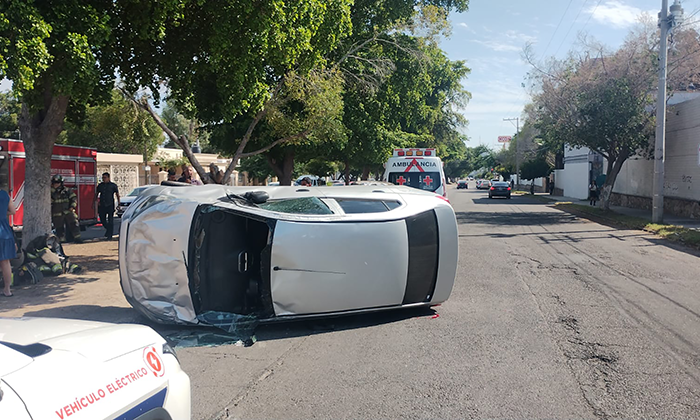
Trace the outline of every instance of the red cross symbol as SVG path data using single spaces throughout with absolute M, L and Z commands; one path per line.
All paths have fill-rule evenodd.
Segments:
M 406 179 L 402 176 L 401 176 L 396 179 L 397 184 L 402 186 L 403 185 L 406 183 Z
M 430 186 L 431 185 L 433 181 L 429 175 L 427 175 L 427 176 L 423 178 L 423 182 L 428 186 Z

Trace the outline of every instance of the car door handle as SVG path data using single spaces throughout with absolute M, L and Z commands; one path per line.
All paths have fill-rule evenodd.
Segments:
M 240 273 L 244 273 L 248 271 L 248 253 L 245 251 L 241 251 L 238 256 L 238 270 Z

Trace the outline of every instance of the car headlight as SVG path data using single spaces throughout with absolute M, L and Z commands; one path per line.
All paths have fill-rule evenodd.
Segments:
M 164 343 L 163 346 L 163 354 L 171 354 L 178 362 L 179 364 L 179 359 L 175 351 L 168 343 Z

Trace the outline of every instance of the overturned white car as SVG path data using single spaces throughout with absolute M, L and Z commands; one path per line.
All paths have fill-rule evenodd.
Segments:
M 119 260 L 122 290 L 131 305 L 149 318 L 162 323 L 199 324 L 198 315 L 211 312 L 252 315 L 261 320 L 342 314 L 402 307 L 434 305 L 444 302 L 450 295 L 455 278 L 458 250 L 458 235 L 455 213 L 446 199 L 432 193 L 399 186 L 360 186 L 348 188 L 278 187 L 235 187 L 209 185 L 192 187 L 162 186 L 151 188 L 138 197 L 123 216 L 120 234 Z

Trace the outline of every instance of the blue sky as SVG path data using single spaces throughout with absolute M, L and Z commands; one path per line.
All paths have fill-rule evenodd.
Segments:
M 471 0 L 469 12 L 450 14 L 453 28 L 451 37 L 442 41 L 441 46 L 452 60 L 465 60 L 473 72 L 462 84 L 474 96 L 463 112 L 470 122 L 466 132 L 470 139 L 468 146 L 483 144 L 496 148 L 498 135 L 513 135 L 517 129 L 509 122 L 504 122 L 503 118 L 520 116 L 524 105 L 529 101 L 529 94 L 522 86 L 525 76 L 531 67 L 522 60 L 522 51 L 527 42 L 534 42 L 534 51 L 539 59 L 551 56 L 564 57 L 577 41 L 578 35 L 582 31 L 612 48 L 621 45 L 632 26 L 636 24 L 639 15 L 645 12 L 652 14 L 655 18 L 661 7 L 661 0 Z M 688 21 L 697 21 L 700 15 L 691 16 L 700 10 L 700 0 L 687 0 L 682 2 L 686 17 L 691 17 Z

